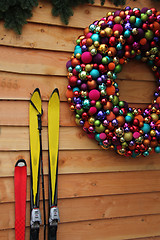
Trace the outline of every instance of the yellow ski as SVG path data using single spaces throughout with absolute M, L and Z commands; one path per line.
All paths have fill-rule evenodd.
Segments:
M 59 213 L 57 205 L 57 186 L 58 166 L 58 156 L 59 136 L 59 116 L 60 102 L 58 89 L 56 87 L 52 93 L 50 99 L 49 98 L 48 111 L 48 130 L 49 156 L 49 214 L 48 227 L 49 225 L 48 234 L 48 240 L 56 240 L 56 235 L 59 217 Z
M 44 221 L 44 240 L 45 238 L 45 229 L 46 225 L 45 214 L 45 208 L 44 187 L 43 171 L 42 156 L 42 151 L 41 130 L 41 117 L 43 113 L 42 109 L 42 105 L 40 92 L 38 88 L 36 88 L 33 93 L 30 100 L 29 115 L 29 121 L 30 143 L 30 158 L 31 180 L 31 211 L 30 232 L 30 240 L 38 240 L 39 238 L 39 230 L 41 221 L 41 217 L 39 207 L 39 192 L 40 170 L 40 166 L 41 164 L 42 185 L 43 199 Z

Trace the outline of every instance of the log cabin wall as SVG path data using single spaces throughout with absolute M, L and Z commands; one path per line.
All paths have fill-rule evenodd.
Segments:
M 30 214 L 29 177 L 30 173 L 29 160 L 29 103 L 30 95 L 36 87 L 40 88 L 42 96 L 44 113 L 43 118 L 43 128 L 42 132 L 46 198 L 48 189 L 47 180 L 48 169 L 47 146 L 47 103 L 50 95 L 55 87 L 59 88 L 61 102 L 60 125 L 59 179 L 58 188 L 59 204 L 61 222 L 58 229 L 58 240 L 113 240 L 134 239 L 155 240 L 160 239 L 160 160 L 158 154 L 154 154 L 147 158 L 142 157 L 134 159 L 122 157 L 110 150 L 104 151 L 94 141 L 90 140 L 80 128 L 75 125 L 73 113 L 69 109 L 66 99 L 65 94 L 67 84 L 65 64 L 72 54 L 77 37 L 83 33 L 83 29 L 95 20 L 104 16 L 109 11 L 118 9 L 108 1 L 101 7 L 100 2 L 96 0 L 94 5 L 85 5 L 74 9 L 74 16 L 70 18 L 68 26 L 63 25 L 59 19 L 51 15 L 51 4 L 45 1 L 41 1 L 38 7 L 34 9 L 33 16 L 23 28 L 22 35 L 18 36 L 11 31 L 7 31 L 0 21 L 0 191 L 0 240 L 14 240 L 14 165 L 19 158 L 24 158 L 27 162 L 28 167 L 26 223 L 26 240 L 29 240 L 29 222 Z M 152 97 L 155 86 L 155 79 L 150 69 L 144 63 L 131 62 L 125 66 L 118 79 L 122 99 L 128 101 L 130 105 L 143 107 L 152 101 Z M 130 7 L 155 7 L 160 10 L 160 3 L 149 0 L 129 1 Z M 42 228 L 39 240 L 43 239 Z

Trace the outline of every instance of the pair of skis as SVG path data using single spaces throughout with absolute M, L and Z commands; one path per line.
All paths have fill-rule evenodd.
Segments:
M 33 93 L 30 100 L 29 116 L 30 136 L 30 156 L 31 178 L 31 210 L 30 233 L 30 240 L 39 240 L 39 232 L 41 221 L 41 216 L 39 206 L 39 197 L 40 193 L 39 189 L 40 177 L 40 170 L 41 168 L 42 185 L 43 205 L 44 227 L 44 240 L 46 239 L 46 218 L 45 203 L 44 180 L 43 170 L 42 151 L 42 141 L 41 132 L 42 128 L 41 119 L 43 113 L 42 106 L 42 102 L 40 92 L 38 88 L 36 88 Z M 59 135 L 59 93 L 57 87 L 52 93 L 49 100 L 48 107 L 48 150 L 49 172 L 49 206 L 48 229 L 48 240 L 56 240 L 56 235 L 59 217 L 59 214 L 57 204 L 57 186 L 58 164 L 58 157 Z

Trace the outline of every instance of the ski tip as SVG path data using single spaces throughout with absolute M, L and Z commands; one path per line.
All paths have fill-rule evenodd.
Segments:
M 41 97 L 40 90 L 39 88 L 35 88 L 35 89 L 31 95 L 30 102 L 31 104 L 39 113 L 40 114 L 42 115 L 43 114 L 42 103 Z
M 19 166 L 17 167 L 22 167 L 27 166 L 26 161 L 24 159 L 20 159 L 16 162 L 15 167 Z
M 58 88 L 55 88 L 52 93 L 50 97 L 51 100 L 51 96 L 52 97 L 54 93 L 58 93 L 57 94 L 59 98 L 59 92 Z
M 35 89 L 31 95 L 32 97 L 34 93 L 37 92 L 38 92 L 38 93 L 41 97 L 40 90 L 39 88 L 35 88 Z

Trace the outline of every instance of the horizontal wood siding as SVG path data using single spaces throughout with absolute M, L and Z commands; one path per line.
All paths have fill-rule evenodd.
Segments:
M 122 8 L 117 7 L 108 0 L 101 8 L 100 1 L 96 0 L 94 5 L 87 4 L 74 9 L 74 14 L 70 19 L 68 26 L 64 25 L 59 18 L 51 15 L 51 4 L 47 1 L 39 1 L 39 6 L 33 10 L 33 16 L 23 28 L 22 35 L 18 36 L 12 31 L 6 30 L 3 26 L 3 22 L 0 23 L 0 151 L 0 240 L 15 240 L 14 223 L 15 200 L 14 195 L 14 164 L 20 158 L 24 158 L 28 164 L 27 176 L 26 240 L 29 240 L 30 202 L 29 189 L 30 185 L 29 148 L 29 98 L 36 87 L 40 88 L 44 113 L 42 118 L 43 124 L 42 138 L 43 144 L 44 178 L 45 182 L 46 208 L 48 203 L 48 160 L 47 113 L 48 99 L 54 88 L 58 86 L 60 93 L 60 131 L 58 193 L 58 201 L 61 221 L 58 228 L 58 240 L 156 240 L 160 240 L 160 162 L 159 157 L 156 153 L 147 158 L 140 157 L 135 159 L 121 157 L 112 151 L 102 150 L 95 141 L 88 139 L 83 130 L 75 125 L 74 114 L 70 110 L 65 97 L 67 82 L 65 65 L 73 52 L 77 37 L 83 33 L 83 29 L 95 20 L 105 16 L 107 12 Z M 123 67 L 123 71 L 117 76 L 120 90 L 120 98 L 129 102 L 130 106 L 144 107 L 151 102 L 155 84 L 155 79 L 151 70 L 145 64 L 134 61 Z M 148 0 L 140 0 L 127 3 L 132 7 L 153 7 L 160 8 L 159 2 Z M 42 196 L 40 192 L 40 208 L 42 208 Z M 40 233 L 40 240 L 43 240 L 42 227 Z

